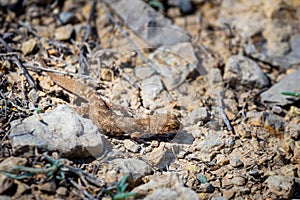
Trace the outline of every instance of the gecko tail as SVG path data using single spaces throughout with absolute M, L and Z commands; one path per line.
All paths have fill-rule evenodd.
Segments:
M 68 78 L 64 77 L 63 75 L 59 75 L 52 72 L 46 72 L 46 74 L 50 77 L 53 82 L 66 90 L 78 96 L 82 97 L 86 99 L 89 99 L 92 95 L 96 93 L 97 92 L 87 85 L 78 81 Z M 44 68 L 49 68 L 41 57 L 39 54 L 39 60 L 41 64 Z

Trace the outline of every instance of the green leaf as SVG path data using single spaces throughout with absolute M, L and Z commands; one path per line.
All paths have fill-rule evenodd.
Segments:
M 129 197 L 132 197 L 136 195 L 136 193 L 132 192 L 128 192 L 130 193 L 121 193 L 117 194 L 112 198 L 115 200 L 121 200 L 125 199 Z
M 199 180 L 201 184 L 203 183 L 207 183 L 208 182 L 206 176 L 201 174 L 196 174 L 197 179 Z
M 148 2 L 149 3 L 147 4 L 151 6 L 159 9 L 159 11 L 164 11 L 165 9 L 162 3 L 156 0 L 152 0 Z
M 289 96 L 300 97 L 300 93 L 290 92 L 281 92 L 282 96 L 283 95 Z

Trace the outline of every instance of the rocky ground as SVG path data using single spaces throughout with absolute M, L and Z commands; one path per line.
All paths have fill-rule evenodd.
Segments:
M 0 1 L 0 52 L 0 106 L 1 110 L 0 131 L 1 146 L 0 151 L 0 199 L 157 199 L 300 199 L 300 111 L 299 107 L 300 85 L 300 1 L 244 0 L 185 0 L 143 1 L 139 0 L 101 1 L 33 1 Z M 122 137 L 108 137 L 89 119 L 76 113 L 88 102 L 55 84 L 45 72 L 49 70 L 70 79 L 85 83 L 96 90 L 113 109 L 116 114 L 122 116 L 133 115 L 137 118 L 146 114 L 174 113 L 179 119 L 182 125 L 175 136 L 162 139 L 153 137 L 150 141 L 134 141 L 127 134 Z M 50 68 L 45 68 L 41 63 L 42 58 Z

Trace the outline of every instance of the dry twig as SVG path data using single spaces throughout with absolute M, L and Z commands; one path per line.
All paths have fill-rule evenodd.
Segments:
M 218 95 L 218 99 L 219 109 L 222 116 L 223 120 L 227 127 L 229 131 L 231 131 L 234 135 L 235 133 L 235 132 L 228 119 L 228 117 L 227 117 L 225 112 L 223 108 L 222 100 L 220 92 L 218 92 L 217 95 Z
M 33 88 L 36 88 L 36 86 L 34 81 L 30 75 L 27 70 L 22 63 L 18 57 L 19 56 L 13 55 L 14 61 L 16 64 L 20 69 L 23 73 L 30 86 Z M 13 50 L 2 38 L 1 36 L 0 38 L 0 43 L 3 45 L 7 52 L 13 52 Z

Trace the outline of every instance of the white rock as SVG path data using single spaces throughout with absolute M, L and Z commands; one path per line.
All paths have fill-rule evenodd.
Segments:
M 64 105 L 58 106 L 55 110 L 42 114 L 40 114 L 41 120 L 35 115 L 21 121 L 19 120 L 13 121 L 10 135 L 13 152 L 15 155 L 31 152 L 36 148 L 40 151 L 49 151 L 51 152 L 58 151 L 62 157 L 86 157 L 93 156 L 97 157 L 103 155 L 106 151 L 110 151 L 112 147 L 110 143 L 99 131 L 98 127 L 93 124 L 91 120 L 84 118 L 79 115 L 68 106 Z

